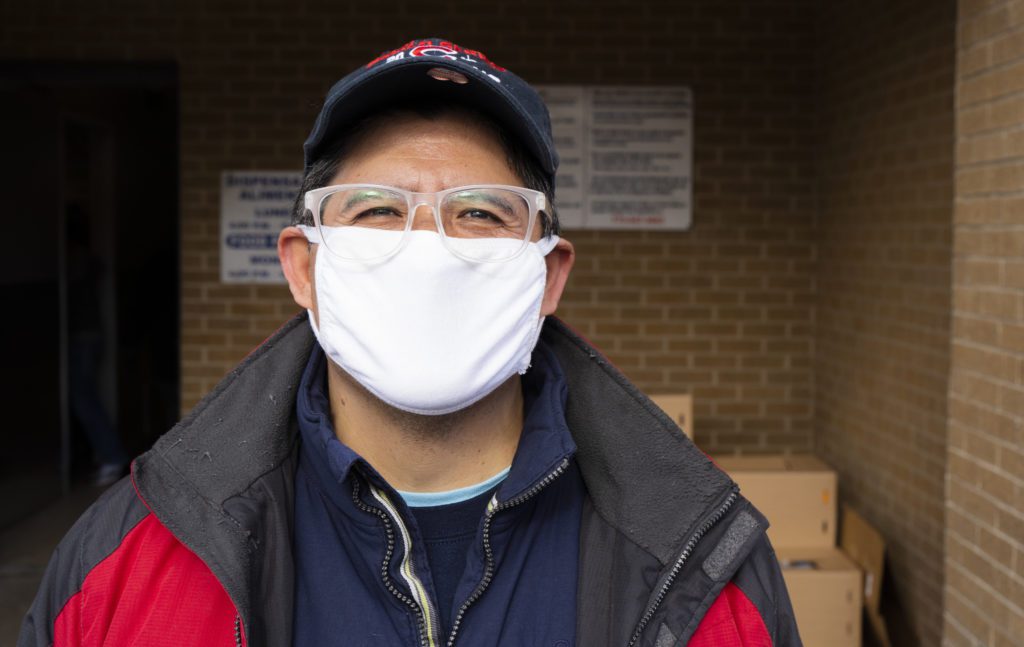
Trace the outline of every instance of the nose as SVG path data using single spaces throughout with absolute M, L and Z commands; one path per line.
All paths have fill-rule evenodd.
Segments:
M 413 205 L 413 217 L 412 230 L 436 230 L 436 223 L 433 211 L 434 207 L 430 203 L 422 202 Z

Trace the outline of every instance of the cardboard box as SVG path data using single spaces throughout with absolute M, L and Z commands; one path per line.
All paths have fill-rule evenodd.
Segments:
M 717 465 L 728 473 L 738 484 L 743 495 L 768 518 L 770 525 L 768 534 L 775 548 L 834 548 L 836 544 L 836 523 L 837 517 L 836 498 L 837 480 L 836 473 L 819 459 L 809 455 L 760 455 L 756 456 L 721 456 L 713 458 Z
M 885 620 L 881 613 L 880 604 L 880 593 L 883 585 L 885 552 L 885 541 L 881 534 L 850 506 L 844 504 L 842 518 L 840 544 L 843 551 L 864 572 L 864 610 L 876 643 L 882 647 L 892 647 Z
M 768 534 L 775 548 L 789 592 L 804 647 L 861 647 L 861 617 L 864 594 L 862 572 L 855 562 L 836 547 L 837 513 L 836 499 L 837 479 L 835 471 L 822 461 L 810 455 L 717 456 L 714 461 L 737 482 L 742 492 L 770 521 Z
M 862 578 L 860 569 L 838 548 L 803 549 L 785 548 L 776 550 L 790 597 L 804 647 L 861 647 Z
M 648 397 L 670 417 L 674 420 L 687 437 L 694 440 L 692 409 L 692 396 L 688 394 L 655 394 Z

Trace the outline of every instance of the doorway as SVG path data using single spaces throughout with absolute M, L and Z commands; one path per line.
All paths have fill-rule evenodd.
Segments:
M 0 64 L 0 125 L 6 145 L 0 152 L 4 193 L 8 198 L 4 220 L 7 244 L 0 265 L 0 296 L 8 312 L 0 324 L 0 346 L 5 356 L 0 392 L 7 418 L 0 428 L 0 528 L 11 525 L 72 488 L 88 486 L 112 446 L 121 447 L 125 458 L 143 451 L 176 420 L 178 403 L 179 239 L 178 190 L 178 110 L 177 73 L 174 64 L 24 63 Z M 96 429 L 107 427 L 106 441 L 98 440 Z

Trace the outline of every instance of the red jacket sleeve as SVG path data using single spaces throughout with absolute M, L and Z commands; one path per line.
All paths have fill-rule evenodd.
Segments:
M 707 612 L 689 643 L 689 647 L 772 647 L 772 641 L 765 624 L 758 610 L 740 588 L 730 581 L 721 592 Z

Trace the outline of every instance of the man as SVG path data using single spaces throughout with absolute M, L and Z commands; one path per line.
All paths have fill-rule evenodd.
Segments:
M 293 223 L 280 234 L 279 253 L 293 299 L 306 310 L 260 346 L 182 421 L 133 464 L 131 479 L 117 485 L 83 516 L 58 548 L 22 630 L 21 644 L 270 645 L 799 645 L 790 605 L 761 516 L 661 412 L 591 347 L 553 317 L 575 257 L 571 243 L 560 238 L 552 191 L 557 163 L 546 108 L 531 87 L 481 54 L 444 41 L 421 40 L 387 53 L 334 85 L 305 145 L 306 174 Z

